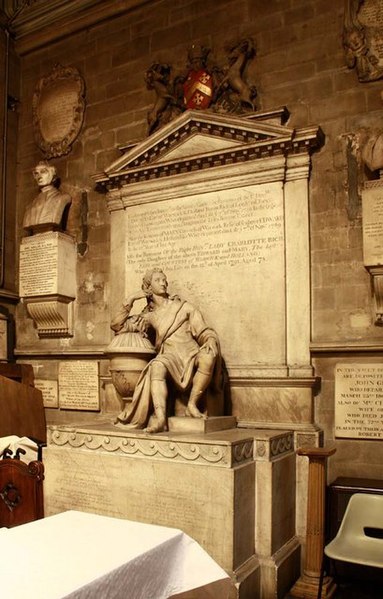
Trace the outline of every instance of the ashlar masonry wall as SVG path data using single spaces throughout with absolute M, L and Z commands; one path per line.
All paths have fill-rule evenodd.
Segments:
M 22 304 L 17 309 L 17 345 L 19 359 L 37 364 L 43 379 L 57 376 L 57 356 L 77 357 L 82 355 L 101 360 L 101 379 L 107 381 L 107 363 L 101 356 L 111 337 L 109 326 L 113 290 L 110 286 L 110 220 L 104 196 L 95 190 L 91 177 L 119 157 L 118 146 L 134 143 L 146 136 L 146 116 L 154 101 L 154 93 L 145 88 L 144 73 L 153 62 L 168 62 L 176 72 L 185 68 L 188 47 L 197 41 L 210 47 L 215 60 L 225 64 L 224 44 L 233 38 L 251 36 L 257 44 L 257 54 L 244 75 L 258 90 L 257 109 L 265 110 L 286 105 L 291 114 L 289 126 L 320 125 L 325 135 L 325 145 L 313 156 L 310 184 L 310 223 L 312 290 L 312 356 L 316 374 L 321 378 L 320 389 L 315 399 L 316 422 L 325 432 L 325 440 L 334 439 L 334 367 L 340 361 L 358 362 L 382 360 L 383 330 L 374 325 L 370 278 L 363 265 L 360 186 L 369 174 L 361 167 L 357 151 L 358 133 L 381 127 L 383 112 L 380 81 L 360 84 L 355 71 L 346 66 L 342 42 L 344 0 L 161 0 L 152 2 L 21 56 L 21 96 L 19 134 L 17 211 L 19 239 L 24 209 L 37 193 L 31 178 L 31 169 L 43 157 L 33 140 L 32 99 L 36 83 L 58 63 L 78 68 L 86 83 L 86 112 L 82 130 L 70 153 L 55 160 L 64 189 L 73 196 L 67 231 L 86 244 L 86 251 L 77 259 L 77 290 L 74 337 L 66 340 L 40 340 Z M 337 474 L 350 475 L 362 471 L 367 476 L 378 477 L 381 460 L 378 456 L 379 442 L 337 440 L 337 452 L 330 462 L 330 479 Z M 101 409 L 116 405 L 111 390 L 103 384 L 101 391 Z M 69 421 L 73 415 L 54 409 L 48 411 L 49 421 Z M 352 465 L 347 458 L 353 452 Z

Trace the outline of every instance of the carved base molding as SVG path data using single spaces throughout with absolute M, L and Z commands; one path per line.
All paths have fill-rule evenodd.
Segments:
M 317 599 L 318 595 L 318 586 L 319 582 L 317 578 L 311 578 L 307 576 L 302 576 L 290 591 L 289 596 L 304 599 Z M 337 587 L 332 578 L 326 577 L 324 580 L 322 590 L 321 599 L 331 599 L 335 594 Z
M 26 306 L 28 312 L 36 324 L 38 335 L 41 338 L 52 338 L 73 337 L 73 298 L 57 295 L 49 296 L 34 297 L 32 298 L 24 297 L 23 302 Z

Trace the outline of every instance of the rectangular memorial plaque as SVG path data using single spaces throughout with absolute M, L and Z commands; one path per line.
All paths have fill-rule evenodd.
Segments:
M 48 232 L 23 238 L 20 247 L 20 297 L 32 297 L 55 294 L 59 294 L 71 297 L 75 297 L 76 281 L 75 275 L 76 255 L 75 242 L 71 237 L 63 233 L 55 232 Z
M 373 182 L 372 184 L 368 184 L 362 193 L 363 235 L 363 242 L 364 264 L 368 266 L 383 264 L 383 183 L 377 182 Z
M 60 408 L 83 410 L 91 410 L 95 411 L 99 410 L 99 365 L 97 361 L 67 361 L 59 363 L 59 404 Z
M 37 295 L 53 294 L 57 292 L 58 265 L 57 236 L 52 236 L 49 232 L 48 234 L 37 235 L 23 239 L 20 248 L 20 296 L 25 297 Z
M 337 365 L 335 371 L 335 436 L 348 438 L 383 439 L 383 364 L 371 363 L 345 363 Z
M 42 392 L 43 398 L 44 407 L 49 408 L 58 408 L 58 384 L 56 380 L 35 379 L 34 381 L 35 387 L 39 389 Z

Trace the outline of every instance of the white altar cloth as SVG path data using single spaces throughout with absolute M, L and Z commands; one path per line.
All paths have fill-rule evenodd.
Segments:
M 0 597 L 18 599 L 165 599 L 172 595 L 228 578 L 226 572 L 193 540 L 180 530 L 75 511 L 68 511 L 10 529 L 0 529 Z

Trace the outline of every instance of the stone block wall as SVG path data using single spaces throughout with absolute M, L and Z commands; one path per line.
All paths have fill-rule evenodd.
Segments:
M 360 187 L 367 176 L 360 164 L 356 134 L 380 126 L 382 115 L 381 82 L 359 83 L 355 72 L 347 68 L 342 45 L 344 2 L 339 0 L 160 0 L 148 3 L 21 56 L 21 96 L 19 134 L 17 211 L 19 237 L 24 209 L 37 193 L 30 171 L 43 156 L 33 141 L 32 100 L 36 83 L 58 63 L 76 67 L 85 79 L 87 106 L 82 130 L 70 153 L 53 161 L 61 176 L 62 188 L 74 197 L 67 230 L 80 242 L 84 233 L 80 220 L 81 206 L 87 205 L 86 254 L 78 257 L 77 276 L 76 324 L 74 338 L 64 341 L 38 340 L 32 322 L 21 305 L 18 310 L 18 346 L 22 359 L 29 360 L 37 342 L 41 352 L 73 351 L 101 352 L 111 338 L 109 326 L 112 291 L 109 285 L 109 218 L 104 197 L 95 190 L 91 177 L 119 156 L 118 147 L 142 139 L 146 134 L 146 116 L 154 101 L 154 93 L 146 89 L 143 72 L 155 61 L 171 63 L 174 73 L 185 69 L 188 46 L 199 41 L 212 49 L 211 58 L 225 65 L 225 43 L 236 37 L 252 36 L 256 42 L 257 54 L 245 73 L 246 78 L 258 88 L 257 110 L 286 105 L 291 114 L 291 126 L 320 125 L 325 135 L 325 145 L 313 156 L 310 186 L 312 291 L 312 349 L 317 374 L 322 377 L 321 391 L 316 398 L 316 421 L 325 431 L 326 440 L 333 439 L 334 397 L 333 365 L 345 357 L 356 362 L 368 343 L 373 345 L 373 359 L 380 359 L 383 346 L 383 330 L 374 325 L 369 275 L 363 266 Z M 361 464 L 370 463 L 375 475 L 376 468 L 371 457 L 377 442 L 359 442 Z M 342 474 L 351 474 L 350 468 L 342 459 L 348 443 L 342 441 L 332 463 L 340 461 Z

